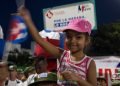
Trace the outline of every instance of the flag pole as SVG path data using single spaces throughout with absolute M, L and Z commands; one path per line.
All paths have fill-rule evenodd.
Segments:
M 23 6 L 25 6 L 25 0 L 16 0 L 17 10 Z

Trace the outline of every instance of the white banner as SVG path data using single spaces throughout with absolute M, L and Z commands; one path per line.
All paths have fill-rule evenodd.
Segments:
M 102 82 L 99 80 L 105 80 L 106 84 L 105 86 L 111 86 L 115 84 L 120 84 L 119 79 L 120 81 L 120 57 L 116 56 L 99 56 L 97 57 L 93 57 L 95 61 L 97 69 L 97 73 L 98 83 L 99 81 Z
M 89 1 L 85 1 L 83 2 L 82 2 L 71 4 L 61 6 L 50 8 L 43 9 L 44 23 L 44 28 L 47 29 L 57 30 L 59 27 L 59 29 L 65 27 L 68 23 L 68 21 L 73 19 L 80 18 L 85 18 L 90 21 L 90 22 L 92 25 L 92 29 L 96 29 L 96 19 L 94 7 L 94 4 Z

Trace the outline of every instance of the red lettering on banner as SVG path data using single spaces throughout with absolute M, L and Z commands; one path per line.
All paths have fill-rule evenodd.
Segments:
M 104 69 L 100 68 L 98 74 L 99 72 L 99 76 L 103 76 L 103 70 Z
M 120 68 L 99 68 L 98 71 L 98 77 L 104 77 L 106 80 L 106 86 L 111 86 L 111 79 L 115 79 L 120 80 L 120 71 L 119 73 L 120 69 Z
M 111 69 L 105 69 L 105 77 L 108 73 L 110 76 L 111 79 L 112 73 Z
M 109 82 L 110 79 L 111 81 L 112 73 L 111 69 L 105 69 L 105 75 L 107 86 L 108 86 Z M 109 76 L 110 76 L 110 77 L 109 78 Z

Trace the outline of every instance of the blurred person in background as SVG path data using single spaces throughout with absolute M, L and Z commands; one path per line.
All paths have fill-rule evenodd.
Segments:
M 10 65 L 8 69 L 9 71 L 9 77 L 7 81 L 6 79 L 5 86 L 23 86 L 23 84 L 21 80 L 17 79 L 17 66 L 15 65 Z
M 35 59 L 35 69 L 37 73 L 38 74 L 46 72 L 48 72 L 47 66 L 48 66 L 46 58 L 44 56 L 40 56 L 40 57 Z
M 107 86 L 107 83 L 105 78 L 104 77 L 100 77 L 98 78 L 97 79 L 97 86 Z
M 58 86 L 57 83 L 57 74 L 52 72 L 47 72 L 49 73 L 41 73 L 40 72 L 39 77 L 36 77 L 34 82 L 28 85 L 29 86 Z
M 30 66 L 28 67 L 26 67 L 24 71 L 24 74 L 27 79 L 30 75 L 31 75 L 36 73 L 35 68 L 36 67 Z
M 23 81 L 24 86 L 28 86 L 27 83 L 28 81 L 27 80 L 30 75 L 34 75 L 36 73 L 35 68 L 36 67 L 30 66 L 28 67 L 26 67 L 24 71 L 25 79 L 24 83 Z
M 0 61 L 0 86 L 5 86 L 5 82 L 7 79 L 9 74 L 8 67 L 8 63 L 3 61 Z
M 36 57 L 35 60 L 35 67 L 36 73 L 29 76 L 27 80 L 27 83 L 28 85 L 34 82 L 34 78 L 38 76 L 38 74 L 44 73 L 48 73 L 49 72 L 47 68 L 48 65 L 47 62 L 46 58 L 43 56 L 39 56 L 41 57 Z
M 23 82 L 24 82 L 26 78 L 25 77 L 25 76 L 24 72 L 22 68 L 18 68 L 17 71 L 17 78 Z

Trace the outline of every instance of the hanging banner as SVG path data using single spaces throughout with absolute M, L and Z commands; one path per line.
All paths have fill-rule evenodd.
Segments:
M 97 84 L 101 86 L 109 86 L 116 85 L 116 86 L 120 84 L 120 80 L 119 82 L 120 78 L 120 57 L 116 56 L 96 56 L 98 57 L 93 57 L 95 61 L 97 69 L 97 79 L 98 83 Z

